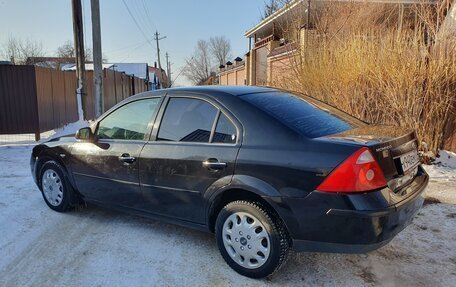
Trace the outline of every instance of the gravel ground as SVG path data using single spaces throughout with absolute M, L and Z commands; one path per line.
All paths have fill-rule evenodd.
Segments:
M 268 279 L 254 280 L 240 276 L 226 265 L 219 253 L 212 235 L 172 225 L 115 212 L 91 206 L 63 214 L 52 211 L 45 204 L 30 175 L 28 160 L 30 152 L 30 146 L 4 147 L 0 148 L 0 286 L 264 286 L 397 286 L 455 286 L 456 278 L 456 181 L 436 177 L 431 181 L 426 195 L 432 199 L 422 209 L 412 224 L 401 233 L 388 245 L 376 251 L 362 255 L 307 253 L 295 253 L 281 270 Z

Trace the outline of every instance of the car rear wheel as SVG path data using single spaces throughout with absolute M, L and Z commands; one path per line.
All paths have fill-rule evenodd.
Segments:
M 72 190 L 70 184 L 68 183 L 63 170 L 61 166 L 57 162 L 53 161 L 47 161 L 42 167 L 40 173 L 40 185 L 42 194 L 45 201 L 48 206 L 52 209 L 59 212 L 63 212 L 68 210 L 71 206 L 70 201 L 72 194 Z
M 261 204 L 257 202 L 245 201 L 235 201 L 226 205 L 220 212 L 217 218 L 216 225 L 216 237 L 218 246 L 221 253 L 228 265 L 242 275 L 253 278 L 262 278 L 267 276 L 278 270 L 285 261 L 288 255 L 290 246 L 289 238 L 285 228 L 280 218 L 274 213 L 270 211 Z

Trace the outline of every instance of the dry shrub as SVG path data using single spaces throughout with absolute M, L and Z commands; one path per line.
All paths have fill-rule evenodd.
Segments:
M 316 28 L 309 33 L 307 44 L 298 51 L 292 61 L 291 73 L 286 81 L 281 81 L 273 84 L 280 87 L 286 83 L 286 87 L 311 95 L 336 106 L 347 112 L 372 123 L 403 126 L 415 129 L 420 140 L 426 142 L 429 149 L 436 152 L 441 146 L 443 141 L 443 132 L 449 119 L 454 118 L 456 90 L 456 61 L 453 53 L 440 53 L 432 50 L 432 44 L 445 13 L 444 5 L 421 5 L 402 10 L 396 5 L 350 3 L 342 7 L 330 6 L 320 10 Z

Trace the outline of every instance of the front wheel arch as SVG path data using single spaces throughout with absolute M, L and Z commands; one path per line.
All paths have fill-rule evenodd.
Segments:
M 54 161 L 58 163 L 61 167 L 67 178 L 68 180 L 68 171 L 62 159 L 45 149 L 42 149 L 37 156 L 37 161 L 35 165 L 35 176 L 37 180 L 38 185 L 40 185 L 41 184 L 40 173 L 42 167 L 46 162 L 50 161 Z
M 37 180 L 37 185 L 41 190 L 41 182 L 40 173 L 42 168 L 44 164 L 50 161 L 55 161 L 61 167 L 63 174 L 71 188 L 73 192 L 73 196 L 70 199 L 70 205 L 75 206 L 84 202 L 81 195 L 76 188 L 72 179 L 69 174 L 68 170 L 65 164 L 62 159 L 58 156 L 43 148 L 37 156 L 37 161 L 35 165 L 35 177 Z

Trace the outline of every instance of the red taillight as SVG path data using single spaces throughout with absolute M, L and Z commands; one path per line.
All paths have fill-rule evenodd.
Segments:
M 331 172 L 328 176 L 317 188 L 318 191 L 333 192 L 363 192 L 377 189 L 385 187 L 387 183 L 381 169 L 368 148 L 364 147 L 357 151 L 348 158 Z

